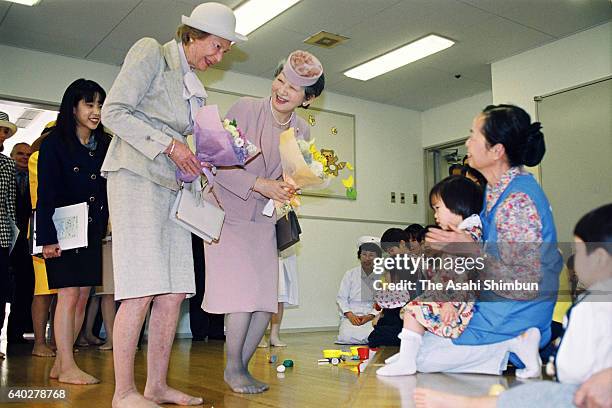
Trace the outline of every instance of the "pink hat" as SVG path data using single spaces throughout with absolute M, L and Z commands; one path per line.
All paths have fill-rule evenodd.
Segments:
M 289 55 L 282 71 L 288 81 L 294 85 L 303 87 L 314 85 L 323 73 L 323 68 L 319 60 L 312 54 L 306 51 L 296 50 Z

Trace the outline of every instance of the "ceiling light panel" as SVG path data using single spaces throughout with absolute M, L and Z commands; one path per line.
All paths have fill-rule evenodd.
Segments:
M 359 80 L 366 81 L 375 77 L 391 71 L 408 64 L 451 47 L 455 42 L 437 35 L 431 34 L 373 59 L 356 67 L 344 72 L 344 75 Z
M 238 6 L 234 11 L 237 20 L 236 27 L 236 32 L 243 35 L 247 35 L 285 11 L 301 0 L 249 0 Z
M 5 0 L 11 2 L 28 6 L 33 6 L 39 3 L 40 3 L 41 0 Z

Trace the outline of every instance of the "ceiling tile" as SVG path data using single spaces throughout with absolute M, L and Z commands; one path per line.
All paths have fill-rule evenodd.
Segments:
M 84 58 L 90 48 L 93 44 L 93 42 L 88 43 L 73 35 L 68 35 L 57 33 L 52 36 L 45 32 L 39 32 L 31 29 L 21 31 L 11 30 L 2 25 L 0 28 L 0 35 L 2 42 L 9 45 L 67 56 L 80 58 Z
M 364 22 L 352 28 L 345 33 L 352 40 L 346 44 L 360 49 L 363 62 L 431 33 L 435 33 L 455 40 L 469 28 L 491 17 L 491 14 L 468 5 L 451 0 L 415 0 L 408 2 L 403 2 L 388 8 Z
M 473 52 L 486 57 L 489 63 L 544 44 L 554 40 L 554 37 L 510 21 L 504 18 L 493 16 L 492 17 L 471 28 L 463 35 L 463 41 L 471 47 Z
M 0 2 L 0 23 L 7 13 L 10 7 L 13 5 L 17 6 L 16 4 L 12 4 L 8 2 Z
M 88 51 L 94 47 L 104 35 L 108 34 L 119 20 L 125 16 L 138 2 L 138 0 L 92 0 L 70 1 L 48 0 L 35 7 L 11 7 L 0 28 L 0 35 L 5 42 L 17 45 L 19 41 L 23 42 L 22 46 L 39 50 L 78 57 L 85 57 Z M 22 36 L 23 40 L 14 38 Z
M 497 1 L 483 0 L 460 0 L 466 3 L 551 35 L 559 38 L 612 19 L 612 5 L 609 0 L 540 0 L 536 1 L 530 0 Z
M 395 105 L 402 106 L 421 111 L 427 110 L 440 105 L 474 95 L 492 89 L 488 85 L 465 78 L 457 80 L 451 75 L 440 71 L 436 78 L 409 84 L 400 95 L 389 102 Z
M 129 49 L 131 44 L 121 48 L 116 48 L 112 46 L 108 45 L 101 47 L 97 47 L 94 51 L 89 54 L 88 59 L 94 61 L 110 64 L 118 65 L 122 64 Z
M 264 29 L 269 26 L 274 26 L 301 33 L 307 37 L 321 30 L 339 34 L 360 22 L 369 20 L 372 16 L 393 5 L 402 1 L 400 0 L 328 0 L 303 0 L 277 17 L 259 30 Z
M 181 15 L 190 14 L 193 7 L 183 2 L 160 0 L 147 0 L 142 2 L 127 16 L 108 34 L 92 52 L 92 56 L 108 55 L 106 54 L 115 55 L 111 52 L 104 51 L 104 48 L 109 47 L 119 50 L 127 50 L 139 39 L 145 37 L 151 37 L 156 39 L 162 44 L 174 38 L 177 28 L 180 24 L 181 19 Z

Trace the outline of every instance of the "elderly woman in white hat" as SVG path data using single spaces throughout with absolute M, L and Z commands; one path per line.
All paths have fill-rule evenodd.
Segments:
M 4 323 L 5 314 L 4 312 L 7 295 L 8 285 L 5 285 L 8 281 L 9 251 L 14 238 L 15 212 L 16 187 L 15 172 L 15 165 L 12 159 L 0 153 L 0 281 L 2 284 L 0 287 L 0 330 Z M 0 152 L 4 149 L 3 144 L 5 140 L 14 135 L 17 131 L 16 125 L 10 121 L 8 115 L 4 112 L 0 112 Z M 0 358 L 4 358 L 4 354 L 0 352 Z
M 116 135 L 109 148 L 102 170 L 108 181 L 109 204 L 113 229 L 113 250 L 115 298 L 122 301 L 114 325 L 114 363 L 116 384 L 112 407 L 148 407 L 163 403 L 173 403 L 181 405 L 199 405 L 203 401 L 167 386 L 169 357 L 182 301 L 195 293 L 191 239 L 190 233 L 171 221 L 168 216 L 178 189 L 175 173 L 177 168 L 186 174 L 200 174 L 202 166 L 188 147 L 185 139 L 192 131 L 195 113 L 205 102 L 206 92 L 194 71 L 203 70 L 221 61 L 233 42 L 246 41 L 246 37 L 235 33 L 235 17 L 231 9 L 219 3 L 205 3 L 196 7 L 189 17 L 183 15 L 177 34 L 179 38 L 162 45 L 152 38 L 142 38 L 131 47 L 105 102 L 102 112 L 102 120 Z M 134 358 L 140 330 L 151 302 L 153 302 L 148 332 L 147 381 L 143 396 L 137 392 L 134 382 Z

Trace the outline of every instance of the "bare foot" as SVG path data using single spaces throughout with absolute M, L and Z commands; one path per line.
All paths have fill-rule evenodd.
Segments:
M 85 385 L 96 384 L 100 382 L 100 380 L 94 377 L 75 367 L 75 368 L 68 370 L 59 373 L 58 381 L 64 383 L 74 384 L 81 385 Z
M 107 342 L 98 347 L 99 350 L 104 351 L 109 351 L 113 349 L 113 345 L 112 342 Z
M 264 336 L 260 342 L 257 347 L 260 348 L 266 348 L 270 347 L 270 343 L 268 339 Z
M 148 400 L 143 395 L 133 392 L 122 398 L 118 398 L 115 394 L 112 401 L 112 408 L 162 408 L 153 402 Z
M 245 371 L 241 371 L 233 373 L 228 373 L 226 370 L 224 373 L 224 380 L 232 390 L 233 392 L 247 394 L 254 394 L 263 392 L 269 388 L 266 384 L 257 382 L 251 377 L 249 373 Z
M 283 342 L 278 338 L 272 338 L 271 336 L 270 341 L 271 346 L 276 347 L 286 347 L 287 345 L 287 344 Z
M 199 397 L 194 397 L 167 386 L 165 389 L 149 389 L 145 386 L 144 397 L 145 398 L 158 404 L 174 404 L 184 406 L 188 406 L 203 405 L 203 399 Z
M 53 357 L 55 356 L 55 352 L 48 347 L 45 343 L 35 343 L 31 354 L 35 356 L 42 357 Z
M 79 337 L 75 343 L 75 346 L 80 347 L 88 347 L 89 345 L 89 343 L 83 338 Z
M 418 408 L 474 408 L 495 408 L 496 404 L 496 397 L 469 397 L 441 392 L 423 388 L 416 388 L 414 395 L 415 406 Z
M 50 372 L 49 377 L 51 379 L 58 379 L 59 377 L 59 362 L 57 356 L 54 363 L 54 364 Z

